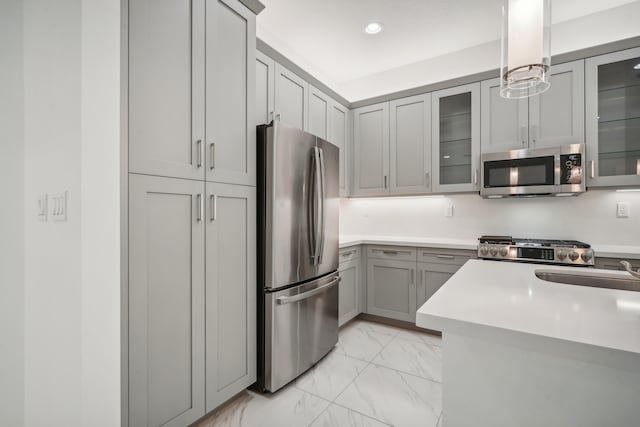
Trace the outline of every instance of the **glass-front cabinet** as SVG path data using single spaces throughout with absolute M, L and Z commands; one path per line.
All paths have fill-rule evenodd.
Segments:
M 454 192 L 475 191 L 479 190 L 480 127 L 480 83 L 474 83 L 434 92 L 432 96 L 432 158 L 433 188 L 434 192 Z
M 640 185 L 640 47 L 587 59 L 585 80 L 586 84 L 586 118 L 587 166 L 588 186 L 631 186 Z

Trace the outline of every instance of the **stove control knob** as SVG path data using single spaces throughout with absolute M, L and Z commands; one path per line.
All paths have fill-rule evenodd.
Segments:
M 579 254 L 577 252 L 573 251 L 571 251 L 568 255 L 568 257 L 572 260 L 570 261 L 575 261 L 579 258 Z
M 508 253 L 508 249 L 506 247 L 502 247 L 500 250 L 500 256 L 505 257 L 506 257 Z
M 562 250 L 558 250 L 556 253 L 557 258 L 561 260 L 565 259 L 567 257 L 567 253 L 566 252 Z
M 494 247 L 493 246 L 490 250 L 490 254 L 495 257 L 497 255 L 498 251 L 498 249 Z
M 592 258 L 592 253 L 588 252 L 583 252 L 581 255 L 581 259 L 585 262 L 589 262 Z
M 488 248 L 485 246 L 481 246 L 479 250 L 481 256 L 486 256 L 488 253 Z

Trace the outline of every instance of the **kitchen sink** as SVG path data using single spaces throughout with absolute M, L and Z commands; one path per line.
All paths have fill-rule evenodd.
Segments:
M 640 292 L 640 280 L 630 276 L 597 272 L 575 271 L 571 271 L 548 269 L 535 270 L 536 277 L 546 281 L 558 283 L 585 286 L 634 291 Z

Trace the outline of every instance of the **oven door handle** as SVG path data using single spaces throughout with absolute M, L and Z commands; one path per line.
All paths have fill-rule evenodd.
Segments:
M 301 294 L 285 297 L 286 296 L 276 298 L 277 304 L 282 305 L 297 302 L 309 298 L 325 291 L 339 283 L 341 281 L 341 277 L 337 277 L 328 283 Z

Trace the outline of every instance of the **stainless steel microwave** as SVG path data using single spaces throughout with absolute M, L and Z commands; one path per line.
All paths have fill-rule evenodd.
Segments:
M 552 196 L 577 195 L 585 191 L 585 144 L 572 144 L 553 148 L 542 148 L 513 150 L 508 152 L 483 154 L 481 158 L 481 186 L 480 195 L 485 198 Z

